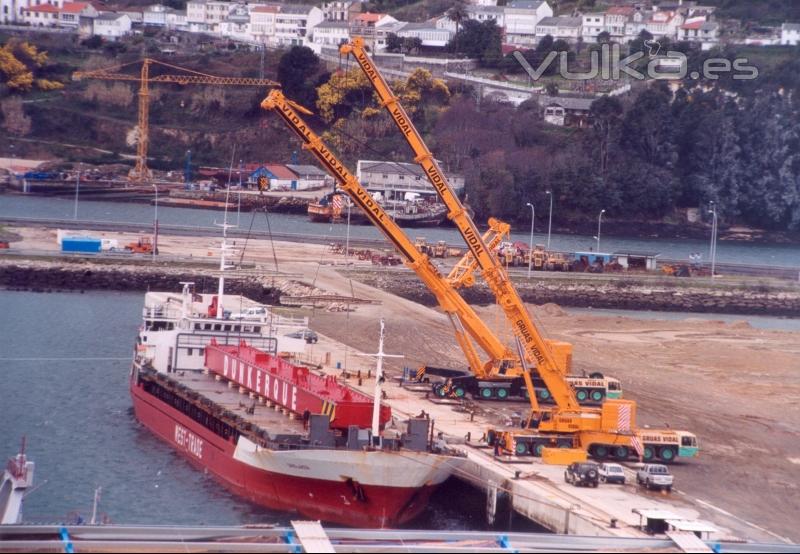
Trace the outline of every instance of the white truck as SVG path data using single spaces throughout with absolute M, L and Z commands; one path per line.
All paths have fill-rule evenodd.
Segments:
M 668 469 L 665 465 L 657 464 L 644 464 L 642 468 L 637 471 L 637 483 L 644 486 L 649 490 L 656 488 L 670 492 L 673 486 L 674 478 L 670 473 Z

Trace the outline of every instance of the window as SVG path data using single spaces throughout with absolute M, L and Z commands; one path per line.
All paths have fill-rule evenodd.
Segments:
M 192 356 L 193 354 L 193 348 L 188 348 L 187 354 L 188 356 Z

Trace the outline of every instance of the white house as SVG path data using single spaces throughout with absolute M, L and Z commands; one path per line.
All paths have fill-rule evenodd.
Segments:
M 536 27 L 536 35 L 539 40 L 547 35 L 551 36 L 555 39 L 562 39 L 570 41 L 576 41 L 581 35 L 582 17 L 573 17 L 559 16 L 557 17 L 546 17 L 539 22 Z
M 685 20 L 684 16 L 678 11 L 659 10 L 652 13 L 646 23 L 645 29 L 656 38 L 668 38 L 672 40 L 677 38 L 679 29 Z
M 132 21 L 128 15 L 124 14 L 109 12 L 103 12 L 94 19 L 93 30 L 93 34 L 111 40 L 115 40 L 130 33 L 132 25 Z
M 186 4 L 187 18 L 187 24 L 191 32 L 206 32 L 210 30 L 206 20 L 206 8 L 207 0 L 188 0 Z
M 379 22 L 375 29 L 374 50 L 377 51 L 382 51 L 387 48 L 389 35 L 393 34 L 397 34 L 400 29 L 407 24 L 406 22 L 398 21 L 392 18 Z
M 167 7 L 161 4 L 156 4 L 144 8 L 142 15 L 142 22 L 144 25 L 159 26 L 166 26 L 166 17 Z
M 349 21 L 361 12 L 361 4 L 360 0 L 337 0 L 322 3 L 323 18 L 327 21 Z
M 427 22 L 421 23 L 406 23 L 395 32 L 399 37 L 406 38 L 419 38 L 422 42 L 422 46 L 442 48 L 446 46 L 454 36 L 454 31 L 437 27 L 435 23 Z
M 378 32 L 378 27 L 384 25 L 391 23 L 398 23 L 395 18 L 386 14 L 366 12 L 357 15 L 351 21 L 350 32 L 351 36 L 359 36 L 363 38 L 366 46 L 375 51 Z M 381 40 L 385 42 L 386 29 L 383 29 Z
M 605 16 L 605 29 L 611 36 L 613 40 L 619 41 L 625 38 L 626 32 L 626 25 L 633 17 L 637 10 L 632 6 L 613 6 L 606 11 Z
M 536 41 L 536 29 L 539 22 L 546 18 L 553 16 L 553 10 L 545 0 L 512 0 L 504 9 L 504 17 L 505 41 L 510 44 L 520 44 L 533 45 Z
M 715 22 L 711 22 L 699 17 L 689 19 L 680 27 L 678 38 L 680 40 L 692 42 L 700 42 L 702 50 L 707 50 L 715 46 L 719 41 L 719 24 Z
M 22 21 L 34 26 L 45 27 L 55 27 L 70 28 L 78 30 L 81 17 L 97 18 L 98 12 L 92 5 L 87 2 L 55 2 L 52 4 L 48 3 L 27 7 L 22 7 Z
M 350 40 L 350 36 L 349 32 L 350 26 L 348 21 L 329 19 L 314 26 L 310 31 L 310 46 L 315 52 L 319 53 L 323 47 L 336 48 L 341 44 Z
M 324 20 L 323 13 L 321 9 L 315 6 L 303 5 L 296 5 L 282 4 L 280 8 L 275 20 L 275 40 L 278 45 L 283 46 L 305 45 L 307 41 L 307 36 L 310 30 Z
M 231 7 L 227 17 L 219 24 L 218 31 L 222 36 L 240 40 L 249 41 L 253 39 L 250 33 L 250 14 L 247 5 L 236 3 Z
M 584 42 L 591 43 L 597 42 L 597 36 L 606 31 L 605 20 L 605 13 L 599 12 L 594 12 L 592 13 L 584 13 L 582 16 L 581 36 L 583 37 Z
M 800 23 L 784 23 L 781 28 L 781 35 L 780 44 L 783 45 L 795 46 L 800 45 Z
M 250 32 L 251 36 L 254 41 L 266 44 L 275 44 L 275 39 L 276 20 L 278 13 L 278 6 L 255 6 L 250 8 Z

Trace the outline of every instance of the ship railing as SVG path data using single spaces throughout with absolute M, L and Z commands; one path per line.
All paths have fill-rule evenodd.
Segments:
M 145 306 L 143 309 L 143 317 L 146 319 L 167 319 L 172 320 L 180 318 L 182 313 L 180 309 L 175 308 L 170 305 L 163 304 L 152 306 Z

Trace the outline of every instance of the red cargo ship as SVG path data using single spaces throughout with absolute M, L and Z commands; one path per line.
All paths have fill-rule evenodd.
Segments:
M 208 317 L 209 307 L 217 302 L 209 295 L 195 295 L 186 284 L 179 309 L 168 303 L 176 297 L 159 293 L 146 293 L 145 323 L 140 333 L 130 381 L 130 389 L 136 417 L 155 434 L 172 445 L 195 466 L 208 471 L 233 492 L 265 507 L 299 513 L 305 517 L 356 527 L 394 527 L 412 520 L 426 507 L 430 495 L 460 464 L 462 457 L 435 443 L 429 419 L 410 419 L 399 432 L 392 427 L 390 407 L 380 406 L 376 414 L 373 399 L 338 382 L 334 378 L 317 375 L 276 355 L 282 337 L 254 336 L 255 322 Z M 246 299 L 225 296 L 222 305 L 241 305 Z M 203 370 L 191 370 L 192 363 L 202 366 Z

